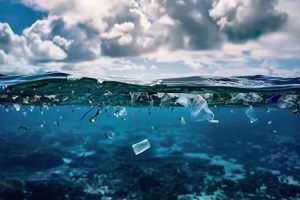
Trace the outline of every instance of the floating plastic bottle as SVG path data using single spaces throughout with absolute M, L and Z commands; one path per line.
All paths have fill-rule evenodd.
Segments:
M 150 144 L 148 140 L 146 139 L 142 140 L 142 141 L 132 145 L 133 150 L 135 154 L 136 155 L 137 155 L 145 151 L 150 148 Z
M 251 123 L 256 123 L 258 122 L 258 118 L 256 116 L 254 109 L 253 110 L 252 105 L 249 105 L 246 109 L 246 110 L 245 112 Z
M 208 107 L 207 101 L 200 95 L 196 95 L 191 106 L 191 121 L 206 121 L 206 120 L 210 121 L 214 119 L 214 115 L 213 113 Z

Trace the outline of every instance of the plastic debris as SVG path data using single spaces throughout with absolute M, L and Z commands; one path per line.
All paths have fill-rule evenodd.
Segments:
M 183 117 L 179 118 L 179 119 L 182 125 L 186 125 L 186 122 L 184 118 Z
M 297 104 L 297 108 L 294 110 L 293 111 L 294 114 L 299 114 L 300 112 L 300 107 L 298 102 Z
M 16 111 L 20 111 L 20 104 L 13 104 L 13 108 L 14 107 Z
M 119 117 L 123 118 L 127 116 L 127 112 L 125 107 L 121 106 L 116 106 L 118 107 L 114 107 L 114 116 L 116 116 L 118 118 Z
M 276 102 L 282 97 L 282 94 L 275 94 L 271 96 L 270 99 L 266 100 L 268 101 L 266 102 L 270 104 Z
M 175 104 L 179 103 L 181 105 L 185 107 L 189 107 L 191 106 L 191 102 L 189 96 L 188 98 L 187 94 L 183 93 L 181 93 L 180 92 L 179 97 L 175 103 Z
M 92 111 L 95 107 L 96 106 L 92 106 L 91 109 L 90 109 L 82 116 L 80 120 L 83 120 L 88 113 Z
M 141 92 L 129 92 L 131 97 L 131 104 L 135 104 L 133 103 L 138 100 L 138 99 L 141 94 Z
M 236 94 L 231 94 L 232 97 L 231 98 L 230 102 L 232 103 L 236 103 L 241 100 L 245 100 L 244 99 L 245 94 L 243 93 L 240 93 Z
M 278 101 L 278 107 L 281 108 L 289 108 L 293 106 L 295 101 L 298 99 L 298 95 L 284 95 L 286 96 L 282 96 Z
M 97 119 L 98 115 L 102 112 L 100 111 L 102 110 L 98 109 L 95 115 L 91 116 L 90 121 L 90 122 L 94 123 Z
M 215 123 L 215 124 L 220 122 L 218 121 L 220 120 L 209 120 L 210 123 Z
M 214 115 L 213 113 L 208 107 L 207 101 L 200 95 L 196 95 L 192 103 L 191 108 L 191 121 L 206 121 L 206 120 L 210 121 L 214 119 Z
M 115 133 L 114 132 L 110 130 L 110 131 L 105 132 L 104 135 L 105 137 L 110 139 L 114 139 Z
M 239 101 L 250 102 L 254 103 L 252 102 L 260 102 L 264 99 L 262 97 L 257 94 L 253 92 L 249 92 L 251 93 L 243 93 L 233 94 L 231 95 L 232 97 L 230 101 L 232 103 L 237 103 Z
M 264 99 L 262 97 L 257 94 L 253 92 L 251 92 L 245 95 L 244 96 L 244 100 L 248 102 L 260 102 Z
M 150 148 L 150 144 L 148 140 L 146 139 L 142 140 L 142 141 L 132 145 L 133 150 L 135 154 L 136 155 L 137 155 L 145 151 Z
M 272 125 L 272 121 L 268 121 L 269 126 L 271 123 Z
M 57 126 L 60 127 L 60 125 L 58 119 L 56 121 Z
M 171 100 L 170 96 L 167 94 L 165 94 L 161 99 L 161 103 L 158 105 L 162 108 L 160 109 L 167 110 L 170 108 Z
M 245 112 L 251 123 L 257 123 L 258 121 L 257 117 L 256 116 L 255 112 L 252 106 L 253 105 L 249 105 Z
M 21 125 L 17 128 L 20 129 L 24 129 L 30 131 L 32 129 L 30 127 L 26 127 L 26 126 Z

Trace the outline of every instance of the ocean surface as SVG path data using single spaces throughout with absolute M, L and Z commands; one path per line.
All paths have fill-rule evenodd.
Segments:
M 127 199 L 156 200 L 178 200 L 267 199 L 300 199 L 300 78 L 291 78 L 256 76 L 232 77 L 188 77 L 145 81 L 110 77 L 95 79 L 54 72 L 33 76 L 10 76 L 0 75 L 0 200 L 111 200 Z

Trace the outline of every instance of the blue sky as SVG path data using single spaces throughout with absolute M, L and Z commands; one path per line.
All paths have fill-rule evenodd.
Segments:
M 0 74 L 38 74 L 50 71 L 60 71 L 79 75 L 99 77 L 113 76 L 146 79 L 170 77 L 195 76 L 227 76 L 263 74 L 261 75 L 292 77 L 300 76 L 300 0 L 161 0 L 55 0 L 51 1 L 37 0 L 0 0 Z

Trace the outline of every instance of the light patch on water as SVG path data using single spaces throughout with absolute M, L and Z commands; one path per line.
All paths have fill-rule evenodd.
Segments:
M 244 166 L 240 164 L 236 164 L 234 163 L 229 161 L 223 160 L 221 156 L 214 156 L 211 160 L 209 164 L 212 165 L 223 166 L 225 171 L 225 179 L 229 179 L 233 181 L 237 181 L 237 180 L 245 178 L 245 171 L 243 167 Z M 237 173 L 238 172 L 240 173 Z

